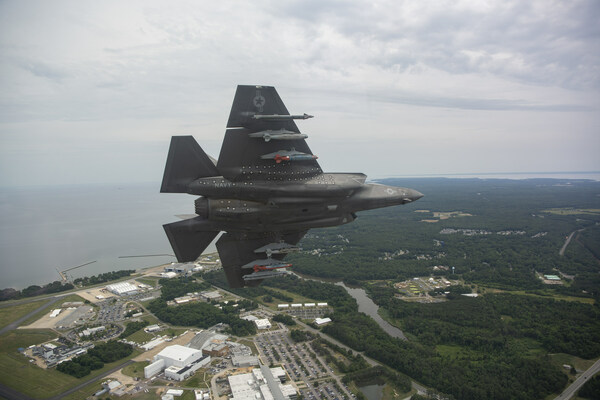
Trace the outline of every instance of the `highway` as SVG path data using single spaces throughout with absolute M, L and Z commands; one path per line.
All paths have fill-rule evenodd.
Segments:
M 593 376 L 600 371 L 600 358 L 587 370 L 581 374 L 579 378 L 564 390 L 560 395 L 555 398 L 555 400 L 567 400 L 573 397 L 580 388 Z

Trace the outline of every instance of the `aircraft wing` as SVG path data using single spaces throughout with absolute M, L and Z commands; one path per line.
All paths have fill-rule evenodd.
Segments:
M 289 161 L 277 162 L 273 159 L 264 159 L 260 157 L 278 152 L 294 150 L 307 155 L 313 154 L 289 112 L 286 108 L 274 87 L 266 86 L 245 86 L 239 85 L 237 89 L 227 125 L 227 129 L 217 164 L 217 168 L 223 177 L 233 181 L 243 181 L 255 179 L 261 179 L 277 181 L 286 181 L 290 178 L 310 177 L 322 173 L 321 169 L 317 161 L 307 156 L 302 161 Z M 287 137 L 281 139 L 281 134 Z M 311 116 L 304 115 L 304 119 Z
M 248 233 L 230 232 L 222 235 L 216 244 L 224 271 L 230 287 L 235 288 L 247 286 L 258 286 L 262 280 L 244 280 L 243 276 L 254 272 L 250 269 L 242 269 L 241 267 L 253 261 L 265 258 L 265 254 L 255 253 L 256 250 L 271 243 L 283 241 L 288 244 L 295 245 L 303 238 L 307 231 L 283 232 Z M 275 260 L 282 260 L 286 254 L 272 254 L 271 258 Z

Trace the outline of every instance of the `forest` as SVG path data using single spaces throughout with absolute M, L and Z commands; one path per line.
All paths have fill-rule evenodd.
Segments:
M 566 353 L 587 359 L 600 357 L 600 261 L 600 183 L 592 181 L 471 179 L 436 179 L 385 180 L 381 183 L 410 187 L 426 195 L 415 204 L 364 212 L 353 223 L 333 228 L 311 230 L 300 243 L 304 251 L 287 256 L 297 273 L 336 280 L 365 288 L 387 319 L 401 328 L 408 337 L 407 341 L 391 338 L 370 317 L 357 312 L 357 304 L 342 287 L 333 284 L 290 278 L 268 280 L 257 288 L 237 289 L 236 293 L 257 300 L 264 296 L 280 297 L 279 288 L 319 301 L 325 301 L 334 307 L 333 322 L 322 328 L 325 333 L 392 368 L 457 399 L 538 399 L 561 391 L 567 383 L 568 375 L 548 357 L 549 353 Z M 393 284 L 417 276 L 443 276 L 463 283 L 449 288 L 446 301 L 432 304 L 411 303 L 396 299 Z M 222 272 L 212 272 L 204 277 L 214 285 L 227 287 Z M 543 274 L 559 275 L 562 284 L 549 286 L 538 277 Z M 483 294 L 479 298 L 467 298 L 460 294 L 477 290 Z M 573 238 L 562 256 L 559 251 L 573 231 Z M 295 341 L 312 339 L 296 333 Z
M 97 344 L 85 354 L 76 357 L 69 361 L 61 363 L 56 367 L 58 371 L 80 378 L 87 375 L 93 370 L 99 369 L 103 367 L 105 363 L 110 363 L 119 360 L 128 356 L 134 351 L 131 345 L 113 340 L 103 343 Z
M 558 294 L 585 297 L 598 297 L 600 285 L 600 265 L 598 257 L 600 253 L 600 182 L 586 181 L 538 179 L 525 180 L 479 179 L 387 179 L 380 183 L 415 188 L 426 195 L 414 204 L 362 212 L 353 223 L 332 228 L 311 230 L 300 243 L 302 252 L 288 256 L 294 270 L 300 273 L 323 278 L 344 280 L 348 284 L 361 285 L 364 281 L 381 280 L 402 281 L 417 276 L 430 276 L 434 266 L 454 267 L 454 279 L 463 279 L 465 282 L 503 290 L 542 290 Z M 538 274 L 557 274 L 563 276 L 563 285 L 548 287 L 539 279 Z M 562 257 L 559 251 L 570 233 L 578 231 Z M 435 272 L 440 275 L 451 275 L 452 269 Z
M 42 286 L 36 285 L 31 285 L 21 290 L 17 290 L 12 288 L 8 288 L 0 290 L 0 301 L 13 300 L 20 299 L 20 298 L 37 296 L 47 294 L 57 293 L 73 289 L 75 287 L 70 283 L 65 283 L 58 281 L 53 282 Z
M 207 328 L 219 323 L 225 323 L 229 325 L 230 332 L 237 336 L 246 336 L 256 334 L 256 328 L 254 323 L 239 318 L 240 309 L 251 309 L 256 308 L 256 303 L 246 300 L 239 301 L 237 309 L 231 303 L 219 309 L 212 304 L 203 302 L 193 302 L 176 306 L 168 306 L 167 301 L 191 292 L 204 290 L 211 286 L 206 282 L 199 282 L 194 278 L 183 277 L 176 279 L 164 279 L 158 280 L 162 287 L 161 297 L 149 303 L 148 308 L 157 318 L 166 323 L 178 326 L 195 326 L 201 328 Z

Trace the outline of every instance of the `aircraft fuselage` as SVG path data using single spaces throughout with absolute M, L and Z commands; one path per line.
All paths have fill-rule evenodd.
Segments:
M 230 181 L 223 177 L 198 178 L 188 186 L 188 193 L 203 196 L 196 200 L 196 214 L 203 220 L 206 230 L 213 230 L 217 224 L 223 230 L 238 231 L 304 230 L 312 228 L 334 226 L 352 222 L 356 217 L 355 212 L 372 209 L 409 203 L 420 198 L 422 194 L 412 189 L 375 184 L 364 183 L 365 175 L 361 174 L 335 173 L 326 173 L 307 178 L 291 178 L 287 181 Z

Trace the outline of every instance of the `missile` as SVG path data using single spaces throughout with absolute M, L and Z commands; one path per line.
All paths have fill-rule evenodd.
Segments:
M 253 251 L 256 253 L 266 253 L 268 257 L 272 254 L 287 254 L 293 252 L 299 251 L 300 248 L 290 244 L 283 242 L 277 243 L 271 243 L 259 248 Z
M 250 133 L 248 137 L 259 138 L 263 138 L 265 142 L 269 142 L 271 140 L 290 140 L 307 139 L 308 135 L 295 132 L 283 129 L 278 130 L 267 130 L 258 132 Z
M 275 160 L 278 164 L 284 161 L 300 161 L 313 160 L 319 158 L 315 155 L 314 155 L 297 151 L 293 148 L 290 150 L 280 150 L 276 152 L 267 154 L 261 156 L 262 159 L 271 159 Z
M 291 267 L 292 264 L 269 258 L 265 259 L 255 260 L 249 263 L 242 266 L 241 269 L 252 269 L 256 272 L 260 271 L 273 270 L 283 268 Z
M 253 273 L 242 276 L 245 281 L 259 280 L 261 279 L 272 278 L 280 276 L 287 275 L 288 273 L 287 271 L 277 270 L 270 270 L 266 271 L 254 272 Z
M 253 119 L 262 120 L 281 120 L 300 119 L 304 120 L 315 117 L 313 116 L 305 113 L 301 115 L 278 115 L 280 114 L 265 115 L 257 114 L 253 115 Z

